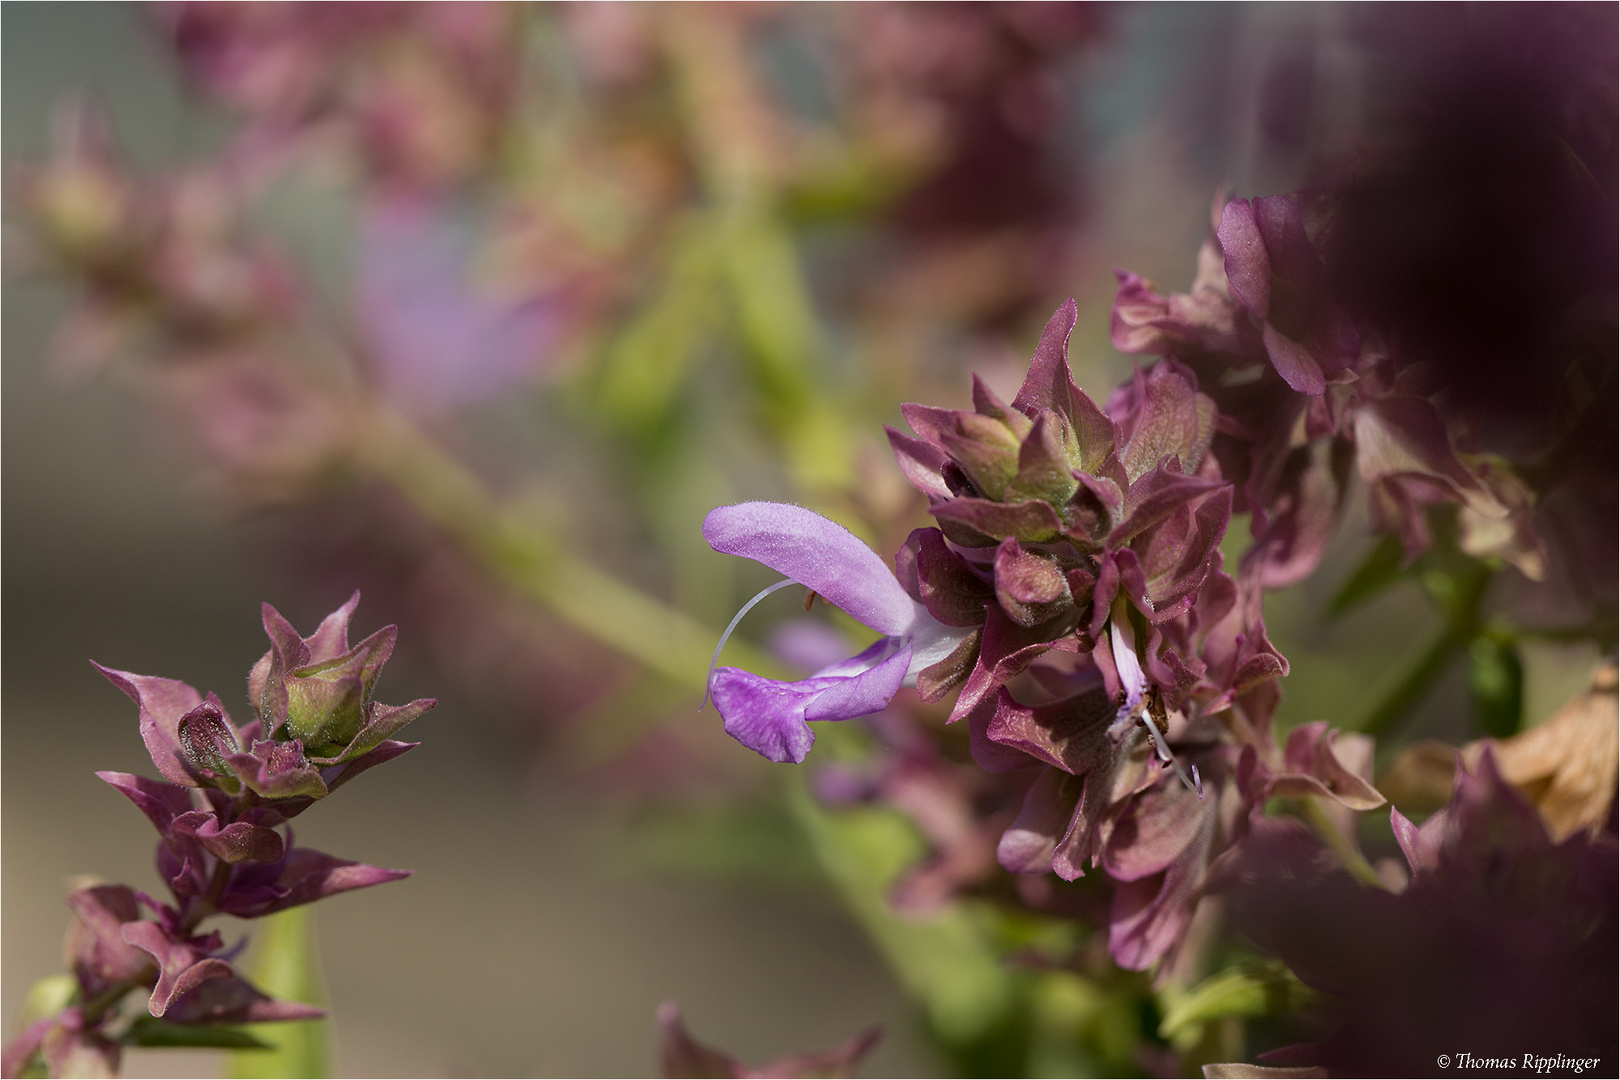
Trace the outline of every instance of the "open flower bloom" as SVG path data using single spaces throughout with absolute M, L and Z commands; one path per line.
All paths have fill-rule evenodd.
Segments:
M 714 669 L 708 687 L 729 735 L 774 762 L 803 762 L 815 738 L 806 721 L 851 719 L 881 711 L 904 685 L 915 685 L 918 673 L 948 657 L 972 631 L 943 624 L 912 598 L 879 556 L 847 529 L 807 509 L 789 504 L 754 502 L 716 508 L 704 520 L 704 536 L 715 551 L 752 558 L 788 576 L 886 637 L 854 656 L 792 683 L 774 680 L 729 667 Z

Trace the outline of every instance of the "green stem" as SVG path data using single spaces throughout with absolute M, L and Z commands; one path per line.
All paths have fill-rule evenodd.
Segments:
M 80 1009 L 84 1024 L 87 1028 L 95 1026 L 108 1011 L 119 1004 L 127 994 L 138 988 L 145 989 L 156 970 L 155 966 L 149 965 L 135 976 L 111 986 L 95 997 L 81 1004 Z
M 449 534 L 488 569 L 520 593 L 571 625 L 682 686 L 701 692 L 706 686 L 706 675 L 716 631 L 566 552 L 557 540 L 529 524 L 514 521 L 478 478 L 403 419 L 376 407 L 362 408 L 360 432 L 354 443 L 357 463 L 392 485 L 432 522 Z M 741 642 L 727 647 L 737 664 L 769 677 L 781 672 L 778 662 Z
M 1492 575 L 1490 569 L 1481 563 L 1472 562 L 1463 571 L 1437 575 L 1425 582 L 1425 588 L 1445 616 L 1445 626 L 1391 691 L 1384 696 L 1357 729 L 1376 738 L 1384 736 L 1408 716 L 1453 658 L 1463 652 L 1481 629 L 1483 600 Z
M 1364 884 L 1387 890 L 1388 886 L 1360 850 L 1356 841 L 1338 826 L 1319 799 L 1307 796 L 1297 800 L 1304 816 L 1355 879 Z
M 1431 643 L 1390 692 L 1385 695 L 1357 729 L 1375 737 L 1382 737 L 1408 715 L 1451 660 L 1460 653 L 1467 639 L 1458 635 L 1455 628 L 1447 627 Z

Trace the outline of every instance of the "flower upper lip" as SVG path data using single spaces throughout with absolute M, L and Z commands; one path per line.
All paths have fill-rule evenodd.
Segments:
M 871 548 L 844 527 L 808 509 L 788 503 L 750 502 L 713 509 L 703 522 L 704 537 L 717 552 L 751 558 L 790 577 L 872 629 L 910 643 L 914 655 L 906 676 L 914 684 L 917 672 L 945 657 L 963 636 L 959 629 L 943 625 L 906 592 L 891 570 Z
M 791 504 L 750 502 L 715 509 L 706 517 L 703 528 L 705 538 L 716 551 L 746 557 L 762 563 L 798 581 L 866 625 L 890 636 L 904 636 L 917 618 L 915 604 L 876 553 L 845 528 L 812 511 Z

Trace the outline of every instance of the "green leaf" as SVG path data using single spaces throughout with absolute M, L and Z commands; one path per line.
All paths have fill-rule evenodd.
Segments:
M 1355 570 L 1330 601 L 1327 608 L 1327 619 L 1336 618 L 1372 599 L 1400 579 L 1404 573 L 1402 565 L 1403 551 L 1399 539 L 1391 534 L 1381 535 Z
M 306 905 L 280 912 L 260 921 L 253 953 L 243 972 L 250 982 L 273 997 L 319 1005 L 325 1004 L 325 992 L 314 934 L 312 909 Z M 331 1077 L 328 1019 L 244 1025 L 244 1029 L 270 1049 L 232 1052 L 227 1072 L 234 1078 L 293 1077 Z
M 1278 960 L 1264 963 L 1243 964 L 1211 976 L 1171 1002 L 1159 1027 L 1160 1037 L 1171 1039 L 1196 1025 L 1226 1016 L 1256 1016 L 1291 1012 L 1308 1006 L 1321 999 L 1321 995 L 1304 984 Z
M 1522 718 L 1523 690 L 1523 667 L 1513 640 L 1488 632 L 1476 636 L 1469 648 L 1469 687 L 1474 706 L 1482 727 L 1487 734 L 1499 738 L 1511 736 L 1519 730 Z
M 239 1027 L 207 1024 L 175 1024 L 147 1015 L 142 1015 L 133 1022 L 122 1040 L 127 1044 L 144 1047 L 182 1047 L 223 1048 L 236 1050 L 261 1051 L 271 1049 L 270 1045 Z

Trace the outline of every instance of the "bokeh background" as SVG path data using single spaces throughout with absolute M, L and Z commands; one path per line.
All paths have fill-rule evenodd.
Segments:
M 743 754 L 692 701 L 661 719 L 690 766 L 669 796 L 649 801 L 600 741 L 571 687 L 623 673 L 554 626 L 556 657 L 531 686 L 491 690 L 518 659 L 455 661 L 433 607 L 368 592 L 357 617 L 362 631 L 398 619 L 403 647 L 381 686 L 385 701 L 437 695 L 441 705 L 410 733 L 424 745 L 298 824 L 305 844 L 417 874 L 407 882 L 322 903 L 318 916 L 342 1075 L 649 1075 L 655 1068 L 654 1006 L 677 998 L 696 1032 L 748 1060 L 830 1044 L 875 1021 L 887 1030 L 868 1075 L 930 1075 L 940 1068 L 893 976 L 768 805 L 738 824 L 754 762 L 725 765 L 706 800 L 707 764 Z M 0 1012 L 9 1024 L 28 985 L 59 968 L 66 880 L 81 873 L 152 887 L 149 828 L 92 770 L 150 771 L 128 702 L 89 668 L 86 659 L 216 689 L 234 707 L 246 669 L 264 650 L 256 605 L 270 599 L 305 630 L 357 585 L 390 580 L 365 562 L 371 549 L 325 530 L 320 511 L 245 511 L 218 498 L 117 373 L 74 385 L 49 373 L 48 340 L 73 298 L 59 282 L 11 277 L 4 290 L 3 971 Z M 1354 144 L 1376 69 L 1353 32 L 1354 10 L 1332 5 L 1176 5 L 1085 8 L 1073 44 L 1050 67 L 1059 106 L 1041 191 L 996 188 L 995 155 L 962 166 L 959 191 L 911 204 L 915 235 L 955 197 L 1011 224 L 1047 197 L 1058 243 L 1018 297 L 998 296 L 981 281 L 1006 272 L 990 244 L 930 261 L 907 251 L 888 301 L 913 314 L 884 345 L 897 356 L 928 355 L 888 381 L 905 399 L 965 405 L 970 368 L 1001 384 L 1016 379 L 1047 311 L 1072 293 L 1081 307 L 1073 354 L 1084 385 L 1099 397 L 1131 370 L 1106 339 L 1115 265 L 1185 289 L 1219 184 L 1247 194 L 1290 190 L 1307 179 L 1311 163 Z M 186 90 L 171 51 L 142 9 L 124 4 L 6 4 L 0 10 L 6 167 L 47 155 L 54 107 L 86 89 L 106 103 L 127 154 L 149 169 L 218 151 L 236 120 Z M 1350 724 L 1365 713 L 1434 618 L 1416 589 L 1400 590 L 1330 626 L 1319 612 L 1364 547 L 1365 524 L 1352 519 L 1317 577 L 1267 600 L 1272 638 L 1293 663 L 1282 718 Z M 340 306 L 355 264 L 356 207 L 327 188 L 277 193 L 260 221 Z M 512 393 L 463 415 L 460 429 L 480 454 L 501 453 L 538 478 L 534 499 L 569 500 L 567 420 Z M 1542 718 L 1584 685 L 1597 654 L 1587 646 L 1531 645 L 1526 656 L 1526 716 Z M 695 544 L 704 501 L 781 495 L 781 475 L 744 466 L 725 481 L 694 484 L 662 508 L 652 530 L 686 528 Z M 814 294 L 833 310 L 851 257 L 884 258 L 830 227 L 806 243 Z M 1460 670 L 1433 691 L 1413 730 L 1458 741 L 1470 736 Z M 131 1052 L 128 1075 L 214 1075 L 221 1061 L 207 1053 Z M 697 584 L 624 546 L 625 574 L 679 592 Z M 905 337 L 931 308 L 970 310 L 937 339 Z M 692 607 L 718 626 L 742 584 L 721 583 Z M 898 488 L 897 470 L 876 458 L 874 491 Z

